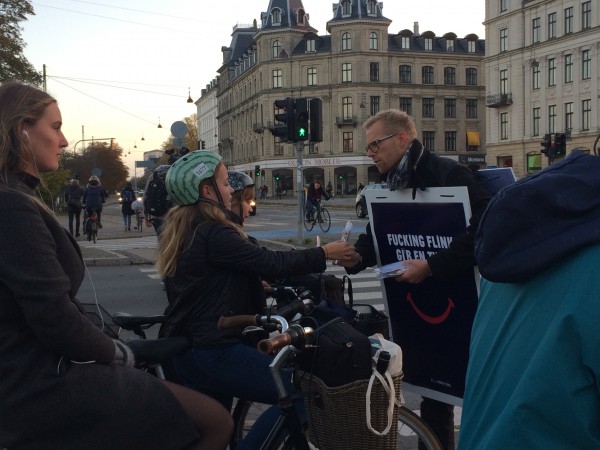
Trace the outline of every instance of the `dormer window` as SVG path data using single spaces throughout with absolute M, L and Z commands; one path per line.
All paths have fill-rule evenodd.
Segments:
M 447 39 L 449 40 L 446 40 L 446 50 L 450 52 L 453 52 L 455 49 L 455 41 L 451 39 Z
M 424 41 L 424 50 L 426 50 L 431 51 L 433 48 L 433 39 L 429 38 L 425 38 Z
M 272 24 L 275 25 L 280 25 L 282 21 L 282 13 L 281 9 L 277 8 L 273 8 L 271 12 L 271 16 Z
M 305 25 L 306 25 L 307 17 L 304 10 L 302 9 L 298 9 L 296 14 L 297 24 L 302 26 Z
M 367 14 L 372 15 L 376 15 L 377 0 L 367 0 L 366 4 L 367 10 Z
M 350 0 L 343 0 L 339 3 L 341 3 L 342 11 L 342 16 L 350 16 L 352 13 L 352 1 Z
M 316 40 L 314 39 L 308 39 L 306 42 L 306 52 L 315 52 L 316 50 Z

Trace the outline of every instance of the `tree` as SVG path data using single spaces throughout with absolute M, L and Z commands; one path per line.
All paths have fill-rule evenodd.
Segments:
M 17 80 L 31 83 L 36 85 L 40 85 L 42 81 L 41 75 L 37 72 L 33 66 L 24 56 L 23 50 L 26 45 L 21 36 L 22 29 L 19 25 L 19 23 L 27 20 L 27 15 L 35 15 L 33 8 L 29 1 L 25 0 L 0 0 L 0 83 L 11 80 Z

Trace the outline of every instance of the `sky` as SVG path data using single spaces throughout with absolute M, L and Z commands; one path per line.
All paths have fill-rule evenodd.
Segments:
M 189 94 L 195 102 L 200 96 L 202 89 L 215 78 L 222 63 L 221 46 L 229 46 L 233 27 L 251 25 L 255 18 L 260 25 L 260 14 L 268 9 L 269 0 L 126 0 L 30 0 L 36 15 L 21 23 L 25 57 L 40 72 L 46 67 L 48 92 L 58 100 L 63 119 L 63 130 L 70 143 L 69 150 L 80 150 L 87 142 L 76 143 L 82 139 L 97 139 L 114 138 L 124 150 L 126 164 L 133 169 L 134 161 L 143 159 L 143 152 L 159 148 L 169 138 L 171 125 L 196 112 L 196 104 L 186 102 Z M 417 1 L 388 0 L 383 2 L 383 15 L 393 21 L 388 32 L 397 33 L 403 29 L 413 29 L 414 22 L 419 22 L 419 32 L 431 31 L 439 36 L 452 31 L 460 38 L 472 32 L 485 39 L 484 18 L 484 0 L 425 0 Z M 321 35 L 327 34 L 325 23 L 333 18 L 332 0 L 303 0 L 304 9 L 309 16 L 309 23 Z

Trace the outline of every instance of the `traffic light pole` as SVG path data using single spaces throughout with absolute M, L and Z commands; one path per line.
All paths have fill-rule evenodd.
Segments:
M 303 245 L 304 241 L 304 236 L 303 231 L 304 227 L 303 223 L 304 219 L 303 202 L 304 193 L 303 186 L 303 178 L 302 174 L 303 162 L 303 152 L 304 142 L 295 142 L 295 147 L 297 158 L 296 184 L 297 186 L 298 220 L 298 234 L 297 245 Z

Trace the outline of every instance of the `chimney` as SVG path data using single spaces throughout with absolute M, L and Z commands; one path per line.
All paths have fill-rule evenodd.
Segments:
M 414 23 L 414 33 L 415 35 L 419 35 L 420 34 L 419 31 L 419 24 L 416 20 Z

